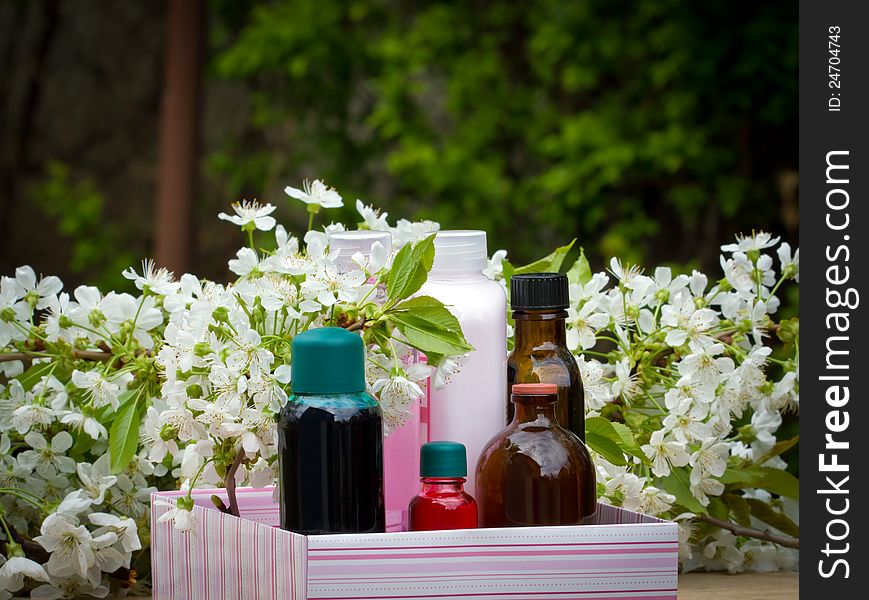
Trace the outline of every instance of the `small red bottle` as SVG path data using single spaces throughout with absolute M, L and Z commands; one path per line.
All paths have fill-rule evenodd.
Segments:
M 422 490 L 411 501 L 409 507 L 409 527 L 411 531 L 465 529 L 477 527 L 477 505 L 474 499 L 464 491 L 464 486 L 467 469 L 466 449 L 463 445 L 455 442 L 442 441 L 423 444 L 420 453 L 420 471 Z

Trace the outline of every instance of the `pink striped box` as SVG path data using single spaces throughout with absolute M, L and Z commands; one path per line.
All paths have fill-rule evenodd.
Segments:
M 215 492 L 226 500 L 223 490 L 206 490 L 194 492 L 196 525 L 190 533 L 177 532 L 170 523 L 156 522 L 169 508 L 153 502 L 156 498 L 172 502 L 181 492 L 153 493 L 151 541 L 154 598 L 204 600 L 243 599 L 403 599 L 535 600 L 540 599 L 625 600 L 676 600 L 678 549 L 677 524 L 601 504 L 593 524 L 577 527 L 540 527 L 348 535 L 304 536 L 281 530 L 271 489 L 241 489 L 238 493 L 242 519 L 214 510 L 209 497 Z

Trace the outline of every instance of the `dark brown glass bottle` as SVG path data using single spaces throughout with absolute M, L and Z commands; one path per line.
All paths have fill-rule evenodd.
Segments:
M 507 360 L 508 394 L 506 401 L 508 420 L 512 419 L 514 409 L 509 396 L 512 385 L 519 383 L 554 383 L 558 389 L 558 401 L 555 408 L 559 423 L 584 440 L 584 394 L 578 366 L 566 343 L 566 310 L 569 305 L 568 281 L 566 275 L 553 273 L 513 275 L 510 282 L 512 315 L 514 320 L 514 347 Z
M 500 527 L 584 524 L 596 509 L 596 479 L 594 466 L 587 449 L 577 436 L 559 425 L 555 413 L 557 390 L 554 384 L 521 384 L 513 386 L 514 418 L 508 427 L 490 441 L 479 460 L 476 473 L 476 496 L 478 504 L 480 527 Z

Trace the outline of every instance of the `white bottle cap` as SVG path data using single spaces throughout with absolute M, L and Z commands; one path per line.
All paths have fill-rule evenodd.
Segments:
M 481 272 L 486 266 L 488 261 L 486 232 L 479 230 L 449 230 L 438 232 L 434 240 L 435 254 L 432 271 L 468 271 Z
M 348 267 L 352 265 L 352 256 L 358 251 L 367 258 L 371 253 L 371 248 L 375 242 L 380 242 L 388 254 L 392 252 L 392 235 L 387 231 L 361 230 L 334 232 L 329 235 L 329 246 L 332 251 L 339 251 L 335 261 L 339 269 Z

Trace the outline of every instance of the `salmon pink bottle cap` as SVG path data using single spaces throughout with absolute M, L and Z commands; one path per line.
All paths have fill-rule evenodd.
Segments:
M 556 384 L 546 383 L 525 383 L 523 384 L 514 384 L 511 390 L 512 394 L 521 396 L 532 395 L 557 395 L 558 391 L 558 387 Z

